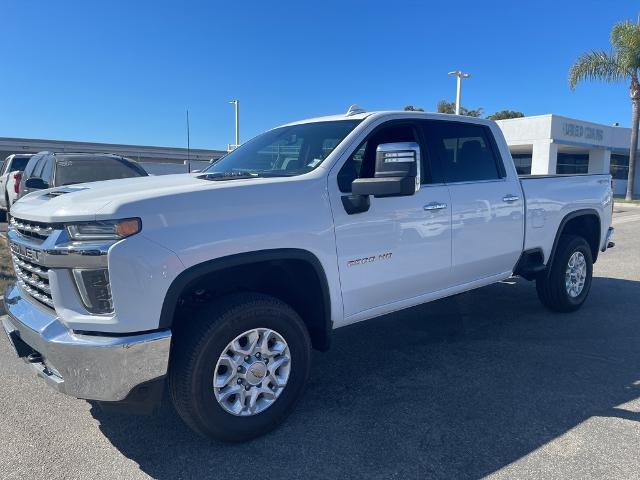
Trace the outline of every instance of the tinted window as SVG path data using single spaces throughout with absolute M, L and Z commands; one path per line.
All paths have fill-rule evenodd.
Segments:
M 318 122 L 281 127 L 267 132 L 251 140 L 223 157 L 204 171 L 210 173 L 247 172 L 265 176 L 289 176 L 302 174 L 312 170 L 322 163 L 333 150 L 355 127 L 361 121 L 357 120 Z
M 385 126 L 376 130 L 364 141 L 359 146 L 351 155 L 340 170 L 337 177 L 338 185 L 340 191 L 346 193 L 351 191 L 351 185 L 353 181 L 358 178 L 372 178 L 375 173 L 375 156 L 378 145 L 386 143 L 405 142 L 419 142 L 413 124 L 393 124 L 395 125 Z M 426 155 L 421 151 L 421 158 L 423 167 L 421 174 L 421 183 L 429 183 L 428 178 L 428 169 L 424 168 Z
M 33 171 L 31 176 L 35 178 L 43 178 L 43 172 L 47 164 L 50 163 L 52 157 L 50 156 L 44 156 L 41 161 L 38 162 Z
M 450 122 L 435 121 L 425 123 L 425 136 L 439 156 L 442 164 L 444 180 L 449 183 L 499 179 L 503 177 L 499 168 L 499 164 L 490 141 L 490 134 L 484 126 Z
M 12 171 L 24 171 L 27 164 L 28 164 L 29 158 L 30 157 L 16 157 L 11 164 L 10 169 Z
M 42 168 L 38 176 L 45 182 L 50 184 L 52 175 L 54 157 L 47 157 L 43 163 Z
M 514 162 L 518 175 L 530 175 L 532 166 L 532 154 L 512 154 L 512 158 Z
M 610 162 L 610 173 L 614 179 L 627 180 L 628 176 L 629 154 L 612 154 Z
M 557 158 L 556 174 L 584 174 L 588 173 L 589 154 L 576 154 L 558 153 Z
M 56 186 L 68 185 L 72 184 L 105 180 L 145 176 L 147 175 L 140 167 L 126 160 L 116 157 L 99 157 L 61 156 L 57 158 L 56 167 L 55 180 Z
M 43 157 L 42 155 L 34 155 L 29 161 L 25 169 L 25 173 L 24 177 L 30 177 L 34 169 Z

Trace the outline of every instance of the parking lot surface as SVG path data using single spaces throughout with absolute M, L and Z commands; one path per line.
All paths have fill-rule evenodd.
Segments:
M 335 331 L 332 349 L 327 353 L 314 353 L 311 382 L 299 406 L 283 426 L 271 434 L 245 444 L 228 445 L 201 439 L 184 426 L 169 407 L 153 418 L 106 414 L 94 405 L 53 392 L 30 373 L 26 365 L 14 357 L 7 340 L 0 338 L 0 479 L 227 478 L 382 478 L 640 478 L 640 208 L 615 207 L 616 247 L 599 258 L 590 297 L 577 314 L 551 314 L 537 300 L 534 284 L 520 278 Z

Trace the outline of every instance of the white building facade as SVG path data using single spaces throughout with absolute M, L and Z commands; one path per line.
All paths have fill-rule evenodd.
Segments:
M 552 114 L 496 121 L 504 134 L 519 173 L 524 175 L 604 173 L 611 173 L 614 179 L 614 190 L 616 195 L 623 195 L 626 191 L 629 159 L 630 129 L 593 123 Z M 640 194 L 640 169 L 635 170 L 635 195 Z

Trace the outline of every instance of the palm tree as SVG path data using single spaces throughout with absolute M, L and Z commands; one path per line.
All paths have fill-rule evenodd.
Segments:
M 610 39 L 613 48 L 611 52 L 600 50 L 594 50 L 581 55 L 570 69 L 568 79 L 570 88 L 574 90 L 578 83 L 585 80 L 599 80 L 610 82 L 630 81 L 629 94 L 632 105 L 631 139 L 626 200 L 633 200 L 635 167 L 638 144 L 638 134 L 640 115 L 640 85 L 638 77 L 640 66 L 640 24 L 635 24 L 629 21 L 624 21 L 615 24 L 612 29 Z

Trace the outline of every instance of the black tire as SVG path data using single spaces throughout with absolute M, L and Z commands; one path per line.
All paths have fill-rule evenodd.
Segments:
M 536 281 L 536 289 L 540 300 L 548 309 L 558 312 L 572 312 L 580 308 L 588 296 L 592 282 L 593 264 L 591 248 L 584 238 L 576 235 L 562 235 L 559 240 L 554 258 L 549 271 L 541 275 Z M 586 262 L 586 276 L 584 285 L 579 295 L 573 297 L 568 293 L 565 282 L 565 275 L 570 258 L 577 252 L 581 252 Z
M 297 313 L 285 303 L 267 295 L 252 293 L 242 293 L 224 297 L 204 307 L 190 320 L 191 324 L 177 333 L 174 342 L 169 377 L 169 390 L 175 409 L 187 425 L 201 435 L 219 440 L 235 442 L 247 440 L 262 435 L 279 425 L 293 409 L 301 395 L 309 376 L 311 344 L 306 327 Z M 212 382 L 217 360 L 230 342 L 243 333 L 254 328 L 270 328 L 282 336 L 289 346 L 291 358 L 291 368 L 286 386 L 274 403 L 263 411 L 251 416 L 237 416 L 225 411 L 215 398 Z

